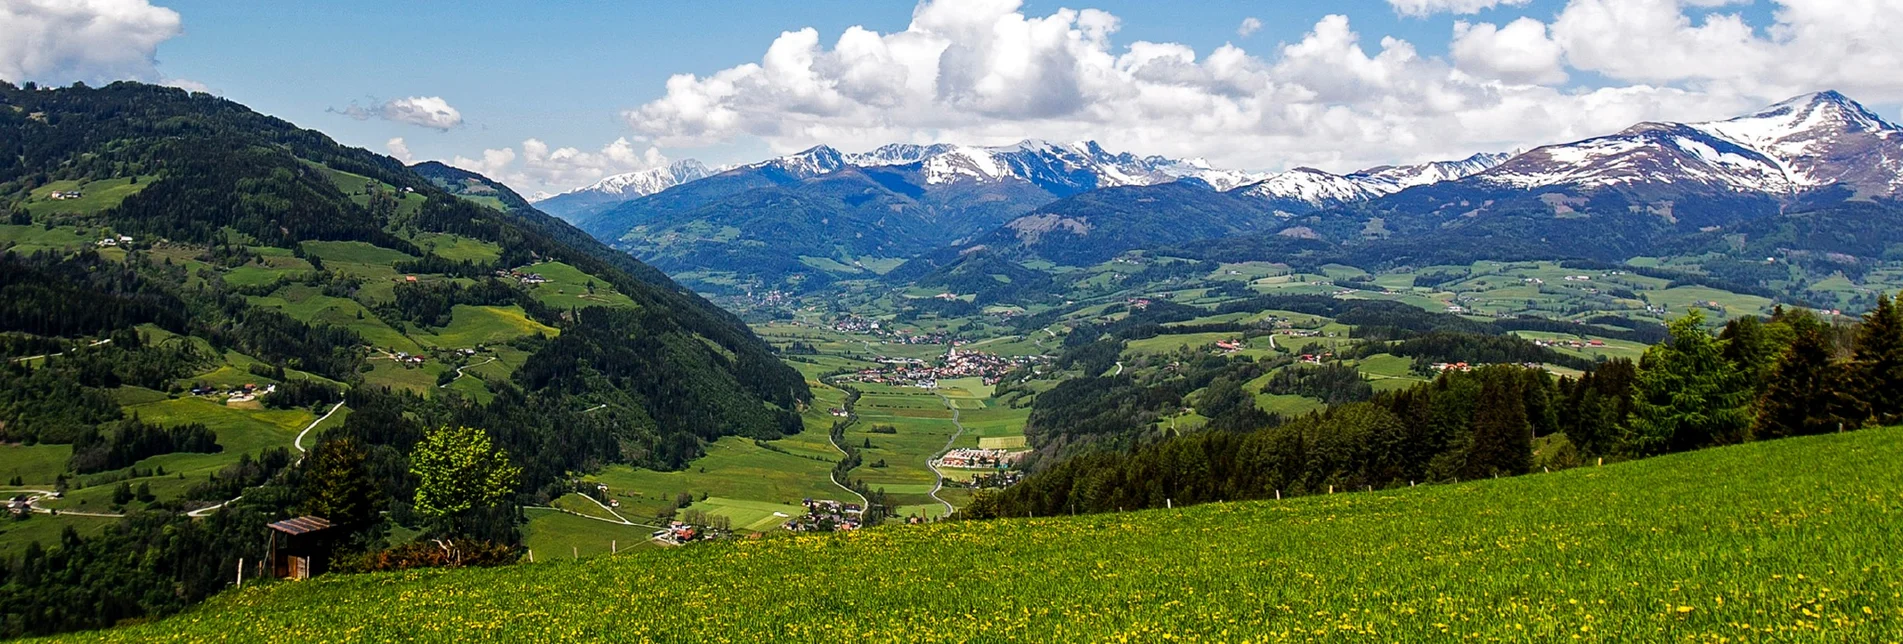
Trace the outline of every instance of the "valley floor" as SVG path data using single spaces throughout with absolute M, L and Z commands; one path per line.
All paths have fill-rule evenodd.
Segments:
M 337 576 L 233 591 L 187 613 L 154 624 L 70 637 L 98 641 L 1283 641 L 1801 641 L 1896 642 L 1903 633 L 1903 430 L 1893 428 L 1751 444 L 1550 474 L 1441 486 L 1117 514 L 963 522 L 628 551 L 613 557 L 488 569 Z

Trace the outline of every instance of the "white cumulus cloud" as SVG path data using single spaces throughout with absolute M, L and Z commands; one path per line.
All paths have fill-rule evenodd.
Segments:
M 1496 64 L 1493 69 L 1462 69 L 1449 61 L 1422 55 L 1411 42 L 1391 37 L 1363 38 L 1341 14 L 1323 18 L 1300 40 L 1257 53 L 1229 44 L 1203 54 L 1178 43 L 1113 42 L 1121 21 L 1103 11 L 1062 9 L 1045 16 L 1025 15 L 1014 0 L 974 3 L 939 0 L 920 3 L 908 28 L 890 34 L 850 28 L 828 47 L 813 29 L 784 33 L 768 46 L 761 60 L 705 75 L 678 75 L 668 80 L 664 95 L 624 113 L 634 132 L 665 147 L 696 146 L 756 137 L 782 153 L 820 144 L 860 150 L 895 141 L 941 141 L 997 145 L 1031 137 L 1065 140 L 1097 139 L 1112 149 L 1207 158 L 1221 166 L 1264 169 L 1303 165 L 1343 171 L 1380 163 L 1426 160 L 1614 131 L 1632 123 L 1612 118 L 1705 117 L 1751 104 L 1731 96 L 1716 101 L 1682 88 L 1648 85 L 1590 90 L 1528 84 L 1558 79 L 1549 69 Z M 1504 50 L 1512 38 L 1543 30 L 1538 22 L 1493 29 L 1494 50 Z
M 1423 17 L 1440 13 L 1471 14 L 1501 6 L 1519 6 L 1528 4 L 1531 0 L 1388 0 L 1389 4 L 1399 13 L 1406 16 Z
M 1264 24 L 1257 18 L 1252 16 L 1244 18 L 1237 30 L 1237 35 L 1244 38 L 1251 36 L 1262 28 Z
M 374 118 L 444 131 L 463 125 L 463 118 L 460 112 L 441 97 L 430 96 L 426 97 L 411 97 L 387 101 L 368 107 L 353 103 L 346 108 L 329 110 L 359 120 L 368 120 Z
M 1517 83 L 1555 84 L 1565 82 L 1569 77 L 1564 64 L 1564 49 L 1548 37 L 1546 25 L 1532 18 L 1521 18 L 1502 27 L 1489 23 L 1472 24 L 1457 21 L 1450 48 L 1452 56 L 1461 69 L 1482 77 Z
M 408 164 L 414 163 L 414 157 L 404 138 L 400 137 L 396 137 L 389 139 L 386 143 L 386 149 L 391 156 L 407 165 Z
M 0 0 L 0 79 L 14 82 L 33 81 L 56 85 L 79 81 L 98 84 L 125 79 L 147 81 L 159 81 L 155 55 L 159 44 L 182 33 L 180 15 L 171 9 L 153 6 L 146 0 Z
M 1571 0 L 1555 15 L 1457 23 L 1447 57 L 1427 55 L 1407 40 L 1358 33 L 1347 15 L 1325 16 L 1298 40 L 1253 51 L 1232 44 L 1201 52 L 1180 43 L 1117 40 L 1121 19 L 1095 9 L 1058 9 L 1046 15 L 1027 14 L 1018 0 L 924 0 L 905 29 L 884 33 L 854 26 L 829 42 L 814 28 L 785 32 L 770 43 L 759 60 L 702 75 L 680 74 L 667 80 L 664 94 L 623 113 L 635 135 L 670 149 L 756 139 L 782 153 L 824 143 L 852 151 L 897 141 L 1002 144 L 1029 137 L 1063 140 L 1097 139 L 1111 149 L 1206 158 L 1220 166 L 1261 169 L 1308 165 L 1339 171 L 1383 163 L 1420 161 L 1602 135 L 1644 120 L 1697 120 L 1724 117 L 1805 92 L 1835 87 L 1874 104 L 1903 100 L 1903 40 L 1883 33 L 1903 21 L 1903 0 L 1779 0 L 1770 24 L 1752 24 L 1722 9 L 1729 0 Z M 1391 0 L 1401 14 L 1503 10 L 1527 4 L 1518 0 Z
M 606 176 L 668 165 L 670 159 L 657 148 L 650 146 L 643 149 L 624 137 L 591 152 L 572 147 L 551 147 L 546 142 L 532 138 L 522 141 L 520 154 L 512 147 L 485 150 L 480 158 L 455 157 L 448 163 L 453 166 L 479 173 L 515 188 L 539 192 L 550 189 L 562 190 L 592 183 Z M 391 141 L 392 154 L 401 158 L 395 151 L 400 139 Z

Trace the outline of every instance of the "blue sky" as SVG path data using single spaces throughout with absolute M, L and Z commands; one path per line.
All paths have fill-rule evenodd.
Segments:
M 997 144 L 1021 138 L 1092 139 L 1135 152 L 1207 157 L 1217 165 L 1265 170 L 1308 164 L 1339 171 L 1371 163 L 1419 160 L 1594 135 L 1647 118 L 1716 118 L 1801 92 L 1836 87 L 1894 117 L 1903 94 L 1894 73 L 1846 75 L 1829 42 L 1860 41 L 1896 56 L 1895 39 L 1856 31 L 1879 17 L 1833 18 L 1805 8 L 1838 6 L 1827 0 L 1768 0 L 1712 5 L 1712 0 L 1224 0 L 1201 2 L 936 0 L 942 14 L 925 35 L 958 43 L 957 29 L 1064 17 L 1072 44 L 1003 39 L 977 48 L 970 86 L 902 92 L 903 66 L 835 49 L 842 33 L 856 25 L 886 37 L 896 52 L 917 2 L 549 2 L 441 1 L 231 2 L 227 0 L 97 0 L 155 45 L 126 53 L 147 61 L 84 60 L 95 51 L 67 52 L 68 61 L 0 43 L 0 79 L 60 82 L 128 77 L 198 86 L 353 144 L 387 152 L 396 138 L 411 159 L 448 159 L 508 180 L 526 193 L 569 188 L 607 174 L 692 156 L 714 164 L 747 161 L 823 142 L 853 151 L 894 140 Z M 708 85 L 669 90 L 669 76 L 691 73 L 702 79 L 761 60 L 784 31 L 816 29 L 814 79 L 784 81 L 785 73 L 730 73 L 743 88 Z M 382 106 L 408 97 L 438 99 L 461 117 L 450 127 L 427 127 Z M 1125 57 L 1139 41 L 1186 46 L 1195 56 L 1183 64 L 1094 63 L 1091 56 Z M 50 0 L 0 0 L 0 29 L 33 29 Z M 1042 102 L 1015 101 L 996 92 L 1073 83 Z M 1074 44 L 1090 38 L 1093 15 L 1114 15 L 1115 27 L 1101 44 Z M 1814 42 L 1779 36 L 1781 26 L 1823 31 Z M 1211 55 L 1229 44 L 1240 49 L 1232 65 Z M 1893 12 L 1902 0 L 1859 0 Z M 898 74 L 854 90 L 863 75 Z M 532 158 L 529 139 L 555 150 Z M 1252 17 L 1260 27 L 1244 36 L 1238 28 Z M 1090 80 L 1109 69 L 1125 78 Z M 1300 54 L 1283 49 L 1310 39 Z M 620 138 L 624 152 L 605 149 Z

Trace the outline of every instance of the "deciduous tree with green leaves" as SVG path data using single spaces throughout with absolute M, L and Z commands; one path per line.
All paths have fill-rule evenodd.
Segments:
M 425 433 L 411 456 L 411 473 L 418 480 L 413 509 L 441 529 L 470 513 L 504 504 L 515 493 L 522 470 L 511 462 L 507 453 L 494 445 L 486 431 L 462 426 L 444 426 Z
M 1750 399 L 1752 385 L 1743 369 L 1723 356 L 1723 344 L 1706 330 L 1702 313 L 1695 311 L 1669 323 L 1670 341 L 1648 349 L 1640 366 L 1630 422 L 1629 448 L 1642 456 L 1745 441 L 1752 422 Z

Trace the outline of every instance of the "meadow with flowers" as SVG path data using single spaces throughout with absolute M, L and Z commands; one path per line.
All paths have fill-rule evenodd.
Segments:
M 1898 642 L 1903 633 L 1903 429 L 1890 428 L 1762 442 L 1554 473 L 1457 484 L 1125 513 L 972 521 L 638 550 L 611 557 L 496 568 L 343 575 L 234 590 L 188 612 L 152 624 L 66 636 L 72 641 L 594 641 L 669 642 L 850 641 L 897 642 L 1114 641 Z

